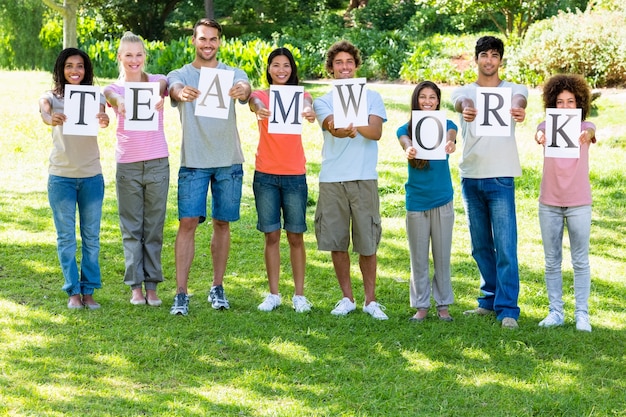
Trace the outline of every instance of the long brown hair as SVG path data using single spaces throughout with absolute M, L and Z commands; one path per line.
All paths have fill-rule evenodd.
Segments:
M 437 105 L 436 110 L 440 110 L 441 95 L 441 91 L 439 87 L 434 83 L 430 81 L 421 81 L 415 88 L 411 98 L 411 110 L 421 110 L 419 103 L 419 96 L 422 90 L 426 88 L 430 88 L 436 93 L 438 101 Z M 418 169 L 425 169 L 429 167 L 429 161 L 421 159 L 409 159 L 408 162 L 411 167 Z M 409 124 L 408 135 L 412 142 L 413 137 L 413 133 L 412 128 L 413 124 L 412 111 L 411 116 L 409 120 Z

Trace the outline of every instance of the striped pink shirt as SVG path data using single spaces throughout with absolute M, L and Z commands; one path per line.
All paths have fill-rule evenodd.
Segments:
M 159 112 L 158 130 L 154 131 L 139 131 L 125 130 L 124 125 L 124 119 L 119 117 L 116 109 L 114 109 L 118 121 L 116 133 L 117 138 L 116 153 L 116 161 L 119 163 L 130 163 L 168 157 L 169 156 L 167 143 L 165 137 L 163 123 L 163 108 Z M 124 97 L 124 81 L 118 81 L 105 88 L 107 88 Z M 148 74 L 148 82 L 156 82 L 166 79 L 165 75 L 155 74 Z

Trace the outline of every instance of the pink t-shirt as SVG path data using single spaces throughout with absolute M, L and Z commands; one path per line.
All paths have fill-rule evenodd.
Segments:
M 125 130 L 124 125 L 124 119 L 120 118 L 116 108 L 114 108 L 118 121 L 116 133 L 117 138 L 116 153 L 116 161 L 119 163 L 130 163 L 168 157 L 168 148 L 164 133 L 163 122 L 163 109 L 159 110 L 158 130 L 154 131 L 139 131 Z M 124 97 L 124 81 L 117 81 L 106 88 Z M 156 82 L 167 79 L 164 75 L 156 74 L 148 74 L 148 82 Z M 167 87 L 164 92 L 167 96 Z
M 561 207 L 573 207 L 585 205 L 590 205 L 592 201 L 591 189 L 589 177 L 589 144 L 582 144 L 580 147 L 580 156 L 578 159 L 572 158 L 546 158 L 544 155 L 543 173 L 540 191 L 539 202 L 546 205 Z M 595 124 L 585 121 L 581 125 L 581 131 L 586 129 L 591 128 L 595 131 Z M 542 122 L 537 129 L 540 130 L 545 130 L 545 122 Z
M 303 148 L 301 135 L 295 134 L 272 134 L 268 133 L 268 119 L 262 119 L 258 121 L 260 136 L 259 144 L 257 150 L 255 168 L 259 172 L 276 175 L 301 175 L 306 173 L 306 160 Z M 251 98 L 255 97 L 261 100 L 266 107 L 269 108 L 269 98 L 268 91 L 262 90 L 258 90 L 251 93 Z M 311 98 L 311 96 L 306 92 L 304 97 Z

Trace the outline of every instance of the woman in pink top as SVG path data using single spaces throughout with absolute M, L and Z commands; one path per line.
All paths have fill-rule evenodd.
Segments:
M 156 293 L 157 284 L 163 281 L 161 257 L 170 172 L 168 158 L 168 149 L 163 127 L 163 98 L 167 93 L 167 83 L 165 75 L 154 75 L 144 72 L 146 52 L 142 39 L 130 32 L 126 32 L 121 39 L 118 51 L 120 76 L 117 82 L 105 88 L 104 93 L 108 102 L 116 113 L 118 122 L 117 131 L 116 162 L 117 160 L 116 185 L 120 221 L 125 257 L 125 268 L 124 283 L 130 286 L 132 291 L 131 304 L 140 305 L 160 306 L 161 302 Z M 127 113 L 132 110 L 125 107 L 125 84 L 129 82 L 147 82 L 158 83 L 160 97 L 155 107 L 157 112 L 153 117 L 158 117 L 158 129 L 151 131 L 127 130 L 125 126 Z M 145 296 L 141 287 L 145 287 Z
M 262 311 L 271 311 L 282 303 L 278 288 L 280 268 L 281 211 L 290 249 L 290 257 L 295 288 L 295 294 L 291 301 L 296 312 L 309 312 L 311 305 L 303 294 L 306 256 L 303 235 L 306 230 L 306 210 L 308 194 L 305 172 L 305 157 L 300 134 L 277 134 L 268 132 L 268 119 L 271 115 L 269 108 L 269 90 L 257 90 L 252 93 L 249 100 L 250 109 L 257 114 L 260 137 L 256 158 L 253 188 L 258 216 L 257 229 L 265 233 L 265 261 L 270 291 L 265 299 L 257 308 Z M 269 85 L 298 85 L 298 80 L 296 63 L 291 52 L 285 48 L 277 48 L 269 54 L 266 75 Z M 310 122 L 315 121 L 315 114 L 312 109 L 312 100 L 309 94 L 305 92 L 302 116 Z
M 591 328 L 588 312 L 588 300 L 590 293 L 590 284 L 589 249 L 591 222 L 591 206 L 592 200 L 589 173 L 588 155 L 590 144 L 596 143 L 594 123 L 584 121 L 589 114 L 591 99 L 591 90 L 581 75 L 557 75 L 550 78 L 544 86 L 543 93 L 544 108 L 582 109 L 582 123 L 578 140 L 580 147 L 580 158 L 562 158 L 544 157 L 543 173 L 539 201 L 539 217 L 545 256 L 545 277 L 549 303 L 549 315 L 538 324 L 542 327 L 551 327 L 564 325 L 564 316 L 562 294 L 562 243 L 564 227 L 567 224 L 574 275 L 576 330 L 590 332 Z M 545 121 L 538 126 L 535 138 L 538 144 L 546 146 Z

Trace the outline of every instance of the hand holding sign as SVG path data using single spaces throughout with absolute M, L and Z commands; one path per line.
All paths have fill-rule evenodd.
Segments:
M 198 87 L 201 93 L 196 100 L 195 115 L 215 118 L 220 119 L 228 119 L 229 111 L 232 100 L 228 93 L 233 84 L 234 76 L 233 71 L 202 67 Z
M 436 111 L 412 111 L 412 124 L 411 128 L 413 133 L 412 145 L 417 151 L 417 158 L 425 160 L 442 160 L 446 159 L 446 152 L 445 148 L 446 142 L 446 113 L 442 110 Z
M 100 109 L 100 99 L 101 95 L 99 87 L 87 85 L 75 85 L 67 84 L 65 87 L 64 112 L 67 118 L 63 125 L 63 135 L 97 136 L 99 126 L 100 122 L 97 116 Z
M 333 104 L 334 128 L 344 128 L 350 126 L 356 127 L 361 126 L 367 126 L 369 121 L 368 112 L 366 78 L 352 78 L 350 79 L 338 79 L 333 82 Z
M 291 134 L 301 134 L 302 130 L 302 116 L 304 104 L 304 88 L 300 86 L 271 85 L 269 92 L 269 110 L 271 115 L 268 120 L 268 133 Z M 287 107 L 284 103 L 288 103 Z
M 475 121 L 475 136 L 490 136 L 509 137 L 512 133 L 511 108 L 512 89 L 507 87 L 478 87 L 476 90 L 477 98 L 476 107 L 478 112 Z
M 564 158 L 580 158 L 580 151 L 579 141 L 582 113 L 581 108 L 571 109 L 564 109 L 548 108 L 546 111 L 546 126 L 545 157 Z
M 159 91 L 159 82 L 126 82 L 124 86 L 125 88 L 125 96 L 124 100 L 125 110 L 125 115 L 124 128 L 128 130 L 141 131 L 154 131 L 158 130 L 159 118 L 159 114 L 156 110 L 156 105 L 160 98 Z

